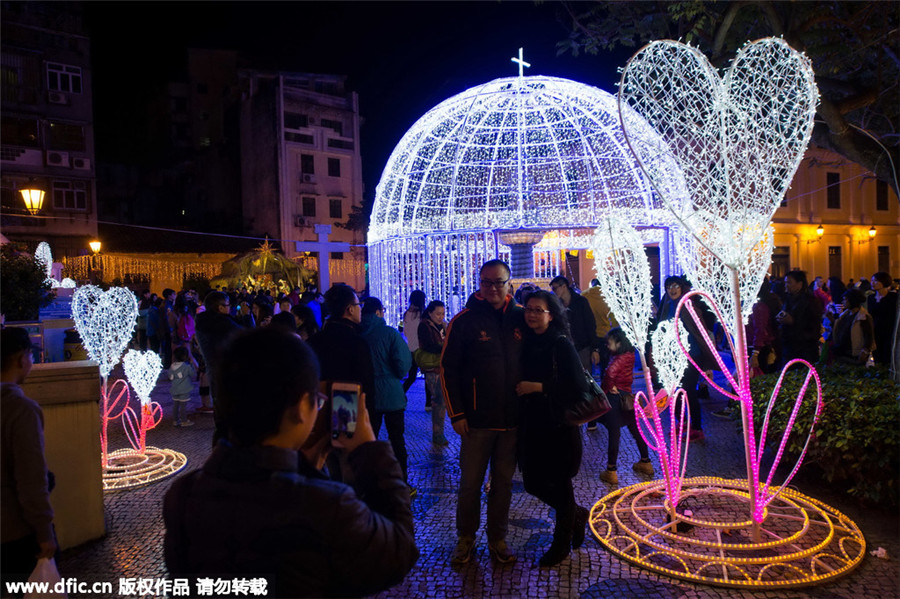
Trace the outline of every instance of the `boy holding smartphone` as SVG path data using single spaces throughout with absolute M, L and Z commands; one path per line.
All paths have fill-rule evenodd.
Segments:
M 219 380 L 221 412 L 228 437 L 220 441 L 203 467 L 178 479 L 166 495 L 163 512 L 166 525 L 165 558 L 171 575 L 181 577 L 228 575 L 267 579 L 268 596 L 357 596 L 377 593 L 401 581 L 417 559 L 409 497 L 399 466 L 387 443 L 375 441 L 364 402 L 360 400 L 355 433 L 332 439 L 330 426 L 315 426 L 326 397 L 319 393 L 318 362 L 309 347 L 295 335 L 268 328 L 245 331 L 234 337 L 222 353 Z M 317 473 L 330 444 L 345 450 L 353 487 L 318 477 Z

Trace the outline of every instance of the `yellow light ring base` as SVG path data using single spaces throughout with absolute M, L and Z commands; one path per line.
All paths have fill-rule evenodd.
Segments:
M 748 520 L 750 505 L 747 481 L 704 477 L 684 479 L 676 522 L 672 523 L 666 506 L 664 481 L 658 480 L 618 489 L 599 500 L 591 510 L 590 525 L 594 536 L 612 553 L 637 566 L 672 577 L 715 586 L 757 589 L 794 588 L 824 583 L 849 573 L 862 561 L 866 547 L 865 539 L 856 524 L 834 508 L 786 487 L 770 505 L 757 532 Z M 684 516 L 684 509 L 693 513 Z
M 147 447 L 145 453 L 140 453 L 132 449 L 120 449 L 108 454 L 107 465 L 103 470 L 103 483 L 104 491 L 113 491 L 133 488 L 149 484 L 175 474 L 186 466 L 188 460 L 184 454 L 172 450 L 153 447 Z

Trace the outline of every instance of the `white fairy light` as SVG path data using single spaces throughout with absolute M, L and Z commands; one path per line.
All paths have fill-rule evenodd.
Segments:
M 59 287 L 69 289 L 69 288 L 74 289 L 77 285 L 75 281 L 68 277 L 64 277 L 60 283 Z
M 130 350 L 123 356 L 123 364 L 126 377 L 140 399 L 142 404 L 149 404 L 150 396 L 157 383 L 159 375 L 162 369 L 162 363 L 158 354 L 152 351 L 142 351 Z
M 42 241 L 38 245 L 34 254 L 35 258 L 41 262 L 44 268 L 47 278 L 50 279 L 52 275 L 52 266 L 53 262 L 51 248 L 47 242 Z
M 769 38 L 744 45 L 722 78 L 698 49 L 673 41 L 651 42 L 635 55 L 623 70 L 618 99 L 624 116 L 637 111 L 660 135 L 648 136 L 645 129 L 633 127 L 631 118 L 622 118 L 626 139 L 661 199 L 690 237 L 679 244 L 679 257 L 694 286 L 709 293 L 729 314 L 748 314 L 770 260 L 772 232 L 769 225 L 801 161 L 811 135 L 818 94 L 808 57 L 791 49 L 782 39 Z M 672 189 L 670 163 L 681 168 L 691 200 L 685 203 L 678 190 Z M 733 276 L 726 271 L 737 272 L 741 281 L 739 295 L 742 306 L 734 307 Z M 739 325 L 736 319 L 725 325 L 733 335 Z
M 635 229 L 628 224 L 615 217 L 609 217 L 595 231 L 592 249 L 594 253 L 596 274 L 600 282 L 603 295 L 624 333 L 643 356 L 643 349 L 647 341 L 647 331 L 651 321 L 652 299 L 652 288 L 649 264 L 641 238 Z
M 72 317 L 89 357 L 99 364 L 101 377 L 105 380 L 120 358 L 131 339 L 138 315 L 138 306 L 134 294 L 127 288 L 115 287 L 103 292 L 98 286 L 86 285 L 76 289 L 72 299 Z
M 653 350 L 654 363 L 657 369 L 659 380 L 669 396 L 673 398 L 688 365 L 688 359 L 680 349 L 673 321 L 666 320 L 660 322 L 651 335 L 651 342 Z M 689 341 L 689 337 L 686 329 L 682 327 L 680 331 L 681 344 L 687 348 Z
M 574 231 L 573 244 L 558 249 L 589 249 L 593 229 L 612 213 L 639 227 L 668 227 L 675 219 L 657 199 L 627 146 L 622 130 L 615 97 L 605 91 L 567 79 L 539 76 L 500 78 L 469 89 L 440 103 L 412 125 L 395 148 L 386 165 L 376 191 L 368 237 L 372 293 L 384 301 L 389 322 L 398 322 L 412 289 L 422 289 L 428 297 L 449 301 L 455 287 L 463 305 L 468 295 L 477 289 L 477 271 L 483 261 L 505 255 L 510 250 L 498 242 L 498 230 Z M 660 161 L 669 165 L 672 192 L 688 198 L 683 179 L 672 160 L 664 156 Z M 633 128 L 651 140 L 656 134 L 635 112 L 627 112 Z M 552 253 L 536 248 L 535 263 Z

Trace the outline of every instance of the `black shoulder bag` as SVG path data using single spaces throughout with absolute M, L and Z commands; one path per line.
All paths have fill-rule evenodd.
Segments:
M 579 426 L 597 419 L 606 414 L 612 408 L 605 393 L 590 373 L 581 368 L 581 372 L 587 383 L 587 390 L 581 393 L 575 401 L 564 406 L 561 410 L 557 407 L 562 422 L 569 426 Z M 553 347 L 553 375 L 555 380 L 559 380 L 557 364 L 557 349 Z

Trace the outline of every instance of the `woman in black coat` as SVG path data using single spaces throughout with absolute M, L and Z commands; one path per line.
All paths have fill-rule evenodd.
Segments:
M 528 327 L 522 353 L 522 371 L 528 378 L 517 385 L 516 390 L 522 401 L 519 438 L 519 461 L 526 491 L 555 509 L 556 519 L 552 545 L 540 559 L 540 567 L 555 566 L 567 557 L 571 548 L 577 549 L 584 541 L 588 510 L 575 504 L 572 480 L 580 468 L 582 455 L 580 428 L 562 424 L 562 411 L 566 405 L 577 401 L 588 389 L 581 363 L 570 336 L 564 309 L 556 296 L 540 289 L 530 295 L 525 306 L 525 320 Z

